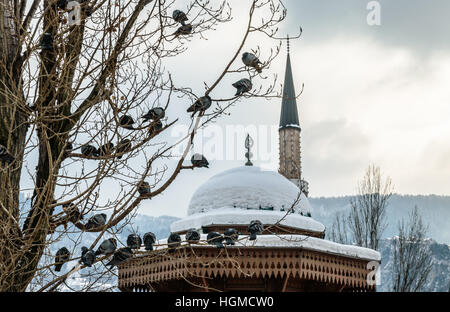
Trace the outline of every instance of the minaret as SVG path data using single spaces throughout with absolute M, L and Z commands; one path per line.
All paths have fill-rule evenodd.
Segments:
M 295 89 L 290 57 L 290 53 L 289 36 L 287 39 L 287 59 L 284 84 L 283 89 L 283 95 L 280 120 L 279 131 L 280 167 L 279 172 L 299 187 L 301 188 L 305 195 L 308 195 L 308 190 L 307 183 L 302 180 L 301 155 L 300 135 L 301 131 L 298 114 Z

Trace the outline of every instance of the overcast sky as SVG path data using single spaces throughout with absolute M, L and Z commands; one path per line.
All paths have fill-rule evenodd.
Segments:
M 450 194 L 450 94 L 449 90 L 450 72 L 450 18 L 450 0 L 381 0 L 381 26 L 369 26 L 367 20 L 369 0 L 287 0 L 288 15 L 278 35 L 295 34 L 301 25 L 304 31 L 301 39 L 291 43 L 291 57 L 296 88 L 300 90 L 301 83 L 306 85 L 298 104 L 302 134 L 302 153 L 303 175 L 310 183 L 310 196 L 337 196 L 353 194 L 358 180 L 362 177 L 367 166 L 372 163 L 379 165 L 384 173 L 392 178 L 396 192 L 403 194 Z M 249 1 L 231 1 L 235 18 L 233 22 L 219 26 L 218 30 L 208 35 L 208 41 L 195 39 L 188 43 L 189 52 L 167 65 L 177 82 L 190 81 L 195 92 L 201 92 L 204 81 L 211 83 L 237 47 L 242 36 Z M 256 165 L 272 170 L 278 171 L 278 140 L 277 133 L 281 104 L 280 100 L 269 101 L 259 99 L 243 101 L 231 109 L 231 116 L 222 118 L 210 131 L 220 134 L 235 126 L 250 126 L 258 129 L 254 152 Z M 206 150 L 205 154 L 210 160 L 211 168 L 184 172 L 164 194 L 142 204 L 138 212 L 156 216 L 163 215 L 184 216 L 193 193 L 200 185 L 219 172 L 245 164 L 242 159 L 217 159 Z M 276 42 L 262 38 L 252 38 L 244 49 L 248 50 L 259 44 L 262 49 L 262 59 Z M 284 49 L 267 75 L 278 73 L 283 80 L 286 55 Z M 233 78 L 212 95 L 217 98 L 234 91 L 230 84 Z M 227 136 L 221 145 L 224 155 L 230 150 L 232 141 Z M 175 114 L 186 110 L 185 106 L 171 109 Z M 239 156 L 243 158 L 243 152 L 238 151 Z

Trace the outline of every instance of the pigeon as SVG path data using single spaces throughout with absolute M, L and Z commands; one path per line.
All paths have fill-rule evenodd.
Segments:
M 191 159 L 191 162 L 194 167 L 199 168 L 209 168 L 209 163 L 205 157 L 203 155 L 199 154 L 194 154 Z
M 74 204 L 70 203 L 69 204 L 65 204 L 61 206 L 69 218 L 69 221 L 75 224 L 79 222 L 79 221 L 83 219 L 83 216 Z
M 85 145 L 81 147 L 81 152 L 84 156 L 89 157 L 93 157 L 91 156 L 98 157 L 99 155 L 99 150 L 95 147 L 91 145 Z
M 65 10 L 67 6 L 68 2 L 68 0 L 57 0 L 57 8 L 61 10 Z
M 237 90 L 235 96 L 240 96 L 244 93 L 251 91 L 252 87 L 253 87 L 252 82 L 248 79 L 244 78 L 232 84 L 232 86 L 236 88 Z
M 198 243 L 201 237 L 199 232 L 195 229 L 191 229 L 187 231 L 186 236 L 185 236 L 187 241 L 190 243 Z
M 308 217 L 312 217 L 311 213 L 309 212 L 307 212 L 306 216 Z
M 117 247 L 117 242 L 115 238 L 111 238 L 104 240 L 99 246 L 96 252 L 95 253 L 96 256 L 101 254 L 106 255 L 114 253 Z
M 262 233 L 264 229 L 262 224 L 261 221 L 257 220 L 253 220 L 252 222 L 251 220 L 249 227 L 248 226 L 248 231 L 250 234 L 250 240 L 256 240 L 257 236 L 258 235 Z
M 63 152 L 63 157 L 66 158 L 70 155 L 69 154 L 73 151 L 73 144 L 71 142 L 67 142 Z
M 65 247 L 63 247 L 57 251 L 55 258 L 55 270 L 56 272 L 60 272 L 62 267 L 70 258 L 70 254 L 69 250 Z
M 179 234 L 173 233 L 169 236 L 168 241 L 168 243 L 169 253 L 173 253 L 176 249 L 178 247 L 181 245 L 181 238 Z
M 148 131 L 149 131 L 150 136 L 155 135 L 160 132 L 163 128 L 163 124 L 162 124 L 161 120 L 159 120 L 154 123 L 152 123 L 149 127 Z
M 10 164 L 14 161 L 14 157 L 9 153 L 5 146 L 4 146 L 0 144 L 0 161 L 2 164 L 5 163 Z
M 95 261 L 96 257 L 96 255 L 94 251 L 93 250 L 89 250 L 88 248 L 83 246 L 82 248 L 81 246 L 82 254 L 81 259 L 81 263 L 82 263 L 88 267 L 91 267 Z
M 97 214 L 88 219 L 88 220 L 85 226 L 86 229 L 89 230 L 96 228 L 97 228 L 106 224 L 107 215 L 103 213 L 99 214 Z
M 223 242 L 224 238 L 220 233 L 216 232 L 209 232 L 207 236 L 207 240 L 209 244 L 217 246 L 219 249 L 224 248 Z
M 183 11 L 179 10 L 175 10 L 172 15 L 174 20 L 179 23 L 180 23 L 184 26 L 185 26 L 185 22 L 189 20 L 188 19 L 186 15 Z
M 151 193 L 150 183 L 144 181 L 139 185 L 138 190 L 139 194 L 142 195 L 146 195 Z
M 235 245 L 235 243 L 237 240 L 239 236 L 239 235 L 237 230 L 233 228 L 228 228 L 224 233 L 224 234 L 226 245 Z
M 106 144 L 101 146 L 98 151 L 99 155 L 99 156 L 103 157 L 108 155 L 112 152 L 114 148 L 114 144 L 111 142 L 110 142 Z
M 120 117 L 119 122 L 120 126 L 126 129 L 130 130 L 134 130 L 133 124 L 135 123 L 134 119 L 130 116 L 128 115 L 124 115 Z
M 144 234 L 143 238 L 145 249 L 145 250 L 150 251 L 154 250 L 153 249 L 153 245 L 156 241 L 156 235 L 151 232 L 149 232 Z
M 163 108 L 159 107 L 155 107 L 155 108 L 150 109 L 148 113 L 142 116 L 141 118 L 144 119 L 144 122 L 148 122 L 148 121 L 160 119 L 165 117 L 165 111 Z
M 53 38 L 51 34 L 51 33 L 46 32 L 48 33 L 44 33 L 41 39 L 40 45 L 42 50 L 46 50 L 48 51 L 53 49 Z
M 255 68 L 258 73 L 261 73 L 262 71 L 260 64 L 262 64 L 258 58 L 253 54 L 248 52 L 244 52 L 242 56 L 242 60 L 243 62 L 246 66 Z
M 124 154 L 130 152 L 132 148 L 132 144 L 130 140 L 129 139 L 125 139 L 121 141 L 120 141 L 117 147 L 116 152 L 121 155 L 118 156 L 118 159 L 122 159 L 123 155 Z
M 197 101 L 188 108 L 187 112 L 193 112 L 192 117 L 198 112 L 203 112 L 207 110 L 211 105 L 212 104 L 212 100 L 211 97 L 207 96 L 206 96 L 199 98 Z
M 127 246 L 132 249 L 139 249 L 142 244 L 142 241 L 139 235 L 135 234 L 130 234 L 127 239 Z
M 176 38 L 181 35 L 188 35 L 192 33 L 193 28 L 191 24 L 187 24 L 178 28 L 176 32 L 173 34 L 175 38 Z
M 117 250 L 114 254 L 112 260 L 107 263 L 106 266 L 114 267 L 116 265 L 123 263 L 133 256 L 133 253 L 130 247 L 125 247 Z

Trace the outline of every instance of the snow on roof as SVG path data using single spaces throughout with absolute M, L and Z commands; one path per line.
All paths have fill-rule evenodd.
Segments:
M 259 235 L 256 240 L 252 241 L 249 240 L 247 235 L 240 235 L 238 240 L 235 246 L 228 246 L 225 248 L 250 248 L 254 247 L 265 248 L 299 248 L 352 258 L 373 261 L 381 261 L 381 254 L 375 250 L 351 245 L 345 245 L 318 238 L 301 235 Z M 203 247 L 217 248 L 214 246 L 206 244 L 207 236 L 206 234 L 201 234 L 201 241 L 199 245 L 195 244 L 192 246 Z M 155 250 L 163 250 L 167 248 L 167 239 L 158 240 Z M 182 241 L 185 242 L 185 236 L 181 235 Z M 145 252 L 145 251 L 142 247 L 140 251 Z
M 179 232 L 193 228 L 199 229 L 203 226 L 220 225 L 248 225 L 253 220 L 259 220 L 264 224 L 268 224 L 272 225 L 278 222 L 281 225 L 288 226 L 293 228 L 306 230 L 314 232 L 325 232 L 325 226 L 311 218 L 294 213 L 288 214 L 284 211 L 247 210 L 230 207 L 218 210 L 214 210 L 206 213 L 198 213 L 172 223 L 171 228 L 171 232 Z
M 258 210 L 262 208 L 271 209 L 275 211 L 286 210 L 290 208 L 298 197 L 300 190 L 297 186 L 280 174 L 276 172 L 263 170 L 261 168 L 252 166 L 244 166 L 225 171 L 212 177 L 207 182 L 200 186 L 193 196 L 189 204 L 188 215 L 207 212 L 213 210 L 221 209 L 238 208 L 240 211 L 250 209 Z M 311 207 L 306 196 L 301 193 L 301 199 L 294 208 L 296 213 L 304 213 L 311 212 Z

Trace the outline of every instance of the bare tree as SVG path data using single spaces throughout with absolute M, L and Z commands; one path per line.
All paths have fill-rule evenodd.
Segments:
M 336 215 L 334 223 L 330 235 L 332 240 L 342 243 L 346 243 L 350 242 L 360 246 L 378 250 L 381 236 L 386 227 L 386 211 L 393 189 L 391 179 L 388 177 L 383 181 L 379 167 L 372 165 L 367 168 L 364 178 L 358 184 L 358 190 L 357 195 L 351 198 L 350 203 L 351 211 L 346 215 Z
M 393 241 L 393 274 L 392 278 L 393 284 L 393 291 L 398 292 L 417 292 L 422 290 L 426 283 L 430 272 L 433 266 L 431 256 L 431 252 L 426 242 L 426 237 L 427 227 L 423 224 L 421 216 L 419 215 L 417 205 L 410 215 L 407 223 L 403 220 L 399 223 L 398 228 L 399 232 L 398 237 L 395 237 Z
M 54 259 L 47 246 L 70 234 L 74 234 L 71 260 L 78 260 L 82 233 L 91 233 L 97 235 L 90 248 L 94 248 L 104 235 L 114 236 L 122 230 L 123 224 L 132 217 L 140 203 L 164 192 L 173 182 L 182 170 L 195 168 L 184 164 L 197 130 L 224 114 L 231 105 L 246 97 L 279 97 L 280 93 L 274 91 L 275 81 L 263 87 L 264 74 L 279 51 L 279 45 L 272 49 L 256 47 L 251 51 L 262 60 L 263 74 L 240 63 L 240 56 L 250 35 L 257 33 L 273 38 L 286 15 L 284 5 L 278 0 L 249 0 L 248 22 L 245 26 L 242 39 L 222 70 L 212 82 L 204 82 L 204 90 L 194 91 L 188 82 L 178 86 L 174 81 L 175 74 L 165 70 L 165 61 L 186 52 L 188 45 L 195 40 L 201 40 L 219 25 L 232 19 L 229 1 L 186 1 L 182 8 L 188 17 L 188 24 L 181 26 L 172 16 L 176 3 L 170 0 L 99 0 L 72 2 L 52 0 L 0 0 L 0 158 L 0 291 L 24 291 L 34 285 L 32 290 L 54 290 L 70 275 L 82 267 L 78 267 L 61 276 L 54 273 L 51 264 Z M 139 118 L 151 108 L 160 107 L 166 112 L 175 99 L 188 107 L 201 98 L 212 96 L 212 108 L 192 115 L 182 114 L 155 118 L 148 123 L 126 121 L 123 117 Z M 241 96 L 214 98 L 214 93 L 227 75 L 242 79 L 242 74 L 254 82 L 253 91 Z M 191 125 L 183 139 L 171 142 L 160 135 L 185 117 Z M 106 224 L 87 228 L 85 220 L 100 212 L 108 214 Z M 115 198 L 105 198 L 101 195 L 104 188 L 115 188 Z M 180 144 L 187 144 L 182 155 L 175 155 L 171 152 Z M 143 194 L 138 191 L 143 182 L 148 182 L 151 191 Z M 30 201 L 21 201 L 20 196 L 25 193 L 33 194 Z M 169 168 L 167 160 L 176 160 L 175 168 Z

